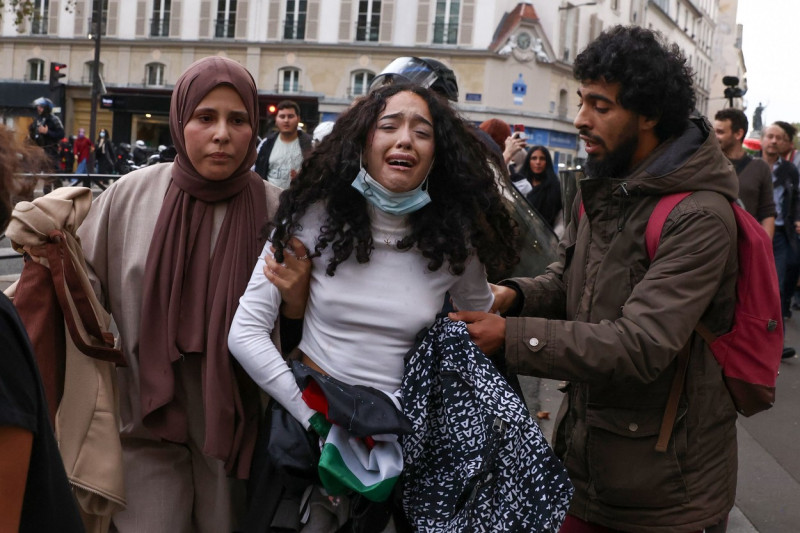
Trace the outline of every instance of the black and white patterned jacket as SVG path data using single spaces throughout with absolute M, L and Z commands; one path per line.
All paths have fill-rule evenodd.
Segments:
M 464 323 L 440 318 L 433 325 L 415 349 L 408 354 L 402 386 L 404 410 L 414 429 L 402 439 L 404 461 L 403 484 L 403 508 L 415 530 L 421 532 L 556 532 L 564 519 L 573 491 L 565 470 L 555 455 L 523 402 L 484 354 L 470 340 Z

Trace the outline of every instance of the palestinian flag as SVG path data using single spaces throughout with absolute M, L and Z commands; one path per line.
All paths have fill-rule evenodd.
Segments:
M 313 379 L 307 381 L 302 396 L 307 405 L 318 412 L 310 420 L 312 427 L 324 440 L 319 461 L 318 471 L 321 482 L 328 493 L 332 495 L 346 494 L 350 491 L 358 492 L 371 501 L 380 502 L 388 499 L 402 471 L 403 465 L 402 451 L 397 434 L 382 434 L 359 437 L 354 436 L 344 428 L 328 420 L 329 412 L 328 400 L 319 384 Z M 390 400 L 384 403 L 387 409 L 396 409 Z M 403 432 L 403 428 L 398 427 L 398 432 Z

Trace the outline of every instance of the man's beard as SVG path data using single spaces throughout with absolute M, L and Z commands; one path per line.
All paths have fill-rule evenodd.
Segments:
M 613 150 L 606 153 L 602 158 L 592 154 L 588 156 L 585 167 L 586 175 L 591 178 L 607 178 L 622 177 L 628 170 L 638 145 L 638 133 L 634 132 L 628 137 L 622 140 L 619 146 Z

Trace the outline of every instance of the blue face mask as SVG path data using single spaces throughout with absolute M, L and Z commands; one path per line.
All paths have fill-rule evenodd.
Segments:
M 396 215 L 402 215 L 415 212 L 432 201 L 427 191 L 427 176 L 417 188 L 406 192 L 396 192 L 388 190 L 368 174 L 367 170 L 362 166 L 358 174 L 352 183 L 352 187 L 359 191 L 362 195 L 376 207 L 385 212 Z

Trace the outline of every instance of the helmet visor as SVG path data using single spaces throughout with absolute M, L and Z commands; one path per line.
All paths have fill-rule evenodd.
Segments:
M 437 80 L 438 74 L 424 61 L 415 57 L 400 57 L 392 61 L 379 75 L 375 77 L 370 85 L 370 91 L 385 85 L 390 85 L 394 83 L 408 83 L 428 88 Z

